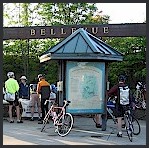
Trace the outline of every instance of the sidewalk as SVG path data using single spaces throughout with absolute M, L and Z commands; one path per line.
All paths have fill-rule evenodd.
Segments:
M 14 123 L 10 124 L 7 120 L 3 120 L 3 145 L 146 145 L 146 121 L 144 120 L 139 120 L 139 122 L 141 126 L 141 132 L 138 136 L 134 135 L 133 140 L 133 142 L 130 142 L 125 131 L 123 133 L 123 137 L 121 138 L 116 136 L 116 126 L 110 118 L 107 123 L 107 130 L 103 132 L 100 128 L 96 128 L 93 119 L 88 117 L 74 116 L 74 123 L 72 131 L 67 135 L 68 136 L 62 137 L 58 136 L 58 134 L 54 132 L 54 128 L 51 122 L 47 127 L 46 125 L 46 129 L 44 132 L 40 132 L 41 127 L 41 123 L 39 125 L 37 120 L 33 121 L 25 120 L 24 118 L 24 123 L 20 124 Z

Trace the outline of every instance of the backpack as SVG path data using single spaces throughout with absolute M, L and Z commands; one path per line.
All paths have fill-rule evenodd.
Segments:
M 120 104 L 123 105 L 128 105 L 130 103 L 129 100 L 129 94 L 130 90 L 128 86 L 119 86 L 120 98 Z

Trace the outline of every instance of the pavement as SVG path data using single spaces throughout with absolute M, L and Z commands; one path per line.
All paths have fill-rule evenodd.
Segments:
M 38 124 L 38 120 L 30 121 L 27 119 L 23 119 L 24 123 L 20 123 L 20 124 L 16 123 L 16 118 L 14 123 L 10 123 L 8 122 L 8 118 L 4 118 L 3 121 L 3 145 L 146 145 L 146 121 L 144 120 L 139 120 L 139 122 L 141 126 L 141 133 L 138 135 L 133 135 L 133 140 L 131 143 L 128 138 L 125 130 L 123 130 L 123 137 L 117 137 L 116 124 L 113 123 L 112 119 L 108 119 L 106 131 L 102 131 L 102 129 L 100 128 L 96 128 L 93 119 L 89 116 L 74 116 L 74 123 L 73 127 L 71 131 L 68 135 L 64 137 L 60 137 L 57 133 L 54 132 L 55 130 L 53 125 L 51 121 L 46 127 L 45 131 L 41 132 L 40 131 L 42 125 Z

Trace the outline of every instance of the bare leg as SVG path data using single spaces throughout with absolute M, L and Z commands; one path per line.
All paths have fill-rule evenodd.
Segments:
M 19 106 L 16 106 L 16 111 L 17 117 L 17 121 L 19 121 L 21 117 L 20 116 L 20 110 Z
M 98 124 L 100 124 L 101 117 L 100 114 L 96 114 L 95 117 L 97 125 Z
M 101 114 L 96 114 L 95 117 L 96 122 L 96 126 L 97 128 L 101 128 L 102 127 L 100 123 L 101 118 Z
M 31 109 L 31 116 L 34 117 L 34 106 L 32 106 Z
M 41 113 L 41 107 L 38 107 L 38 113 L 40 119 Z
M 118 122 L 117 124 L 118 132 L 120 132 L 122 133 L 122 117 L 119 117 L 117 118 Z
M 12 114 L 12 109 L 13 105 L 9 105 L 9 115 L 10 121 L 13 121 Z

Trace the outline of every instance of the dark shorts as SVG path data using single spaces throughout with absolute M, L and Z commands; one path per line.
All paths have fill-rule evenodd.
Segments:
M 19 102 L 17 96 L 16 94 L 15 99 L 14 101 L 6 101 L 9 102 L 10 106 L 11 105 L 19 106 Z
M 116 118 L 119 117 L 124 117 L 124 114 L 126 110 L 128 110 L 130 105 L 124 105 L 118 104 L 115 106 L 115 110 L 114 114 Z

